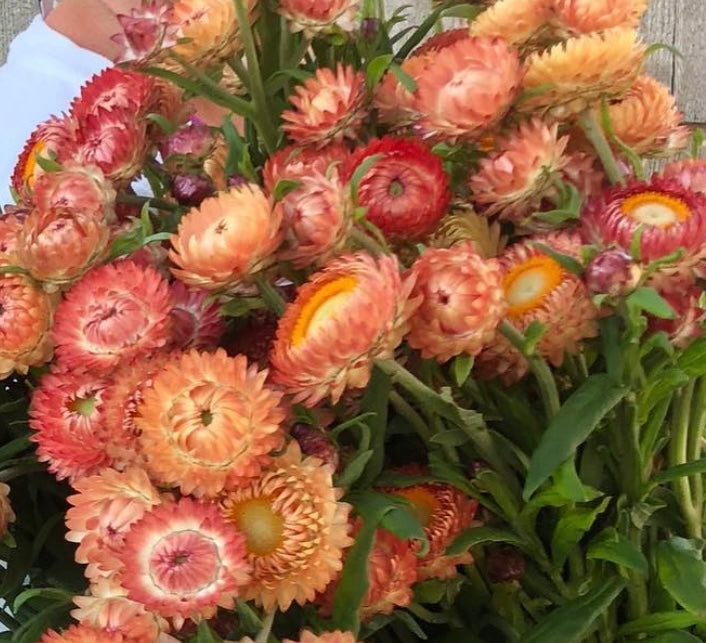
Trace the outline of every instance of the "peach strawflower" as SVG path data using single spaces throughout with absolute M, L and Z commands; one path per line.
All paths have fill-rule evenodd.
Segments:
M 505 314 L 506 306 L 502 284 L 502 276 L 499 264 L 493 259 L 484 260 L 476 253 L 472 243 L 466 242 L 447 249 L 428 248 L 411 269 L 416 282 L 411 297 L 421 296 L 422 300 L 421 306 L 411 318 L 411 330 L 407 337 L 409 345 L 420 350 L 425 359 L 433 358 L 442 363 L 461 353 L 475 356 L 494 338 L 495 330 Z
M 270 452 L 282 446 L 284 435 L 282 424 L 286 414 L 280 405 L 281 395 L 264 385 L 268 373 L 248 364 L 244 356 L 228 357 L 224 350 L 220 349 L 213 354 L 201 353 L 195 350 L 174 357 L 152 380 L 152 385 L 144 390 L 135 421 L 140 433 L 139 442 L 150 474 L 163 484 L 180 488 L 183 494 L 213 497 L 259 475 L 263 466 L 268 465 Z
M 604 247 L 617 246 L 629 252 L 638 229 L 642 230 L 640 237 L 641 261 L 649 262 L 673 253 L 682 248 L 690 258 L 701 254 L 706 240 L 706 195 L 686 189 L 676 180 L 654 177 L 648 182 L 632 181 L 625 187 L 620 186 L 605 191 L 587 203 L 581 215 L 582 230 L 585 241 Z
M 171 237 L 172 248 L 168 256 L 178 267 L 173 269 L 174 275 L 188 285 L 208 290 L 232 288 L 269 265 L 281 240 L 280 215 L 259 187 L 253 184 L 246 184 L 204 200 L 199 207 L 191 210 L 181 220 L 177 233 Z
M 554 366 L 559 367 L 563 362 L 565 355 L 579 353 L 581 340 L 597 336 L 597 322 L 598 312 L 587 289 L 579 277 L 567 271 L 553 258 L 543 252 L 537 243 L 545 245 L 557 252 L 575 258 L 579 257 L 581 242 L 576 232 L 564 231 L 530 238 L 509 247 L 500 257 L 504 275 L 505 298 L 508 305 L 506 319 L 522 333 L 535 321 L 547 327 L 537 346 L 538 352 Z M 501 377 L 505 383 L 516 382 L 528 372 L 528 364 L 524 358 L 499 331 L 495 339 L 475 360 L 476 372 L 483 378 Z
M 354 633 L 337 630 L 336 631 L 326 632 L 316 635 L 309 631 L 301 631 L 299 640 L 295 641 L 290 639 L 284 639 L 281 643 L 359 643 Z
M 147 611 L 142 604 L 127 598 L 128 592 L 114 579 L 100 578 L 91 584 L 89 594 L 85 596 L 75 596 L 73 600 L 77 608 L 71 611 L 72 617 L 81 623 L 113 633 L 121 634 L 131 643 L 144 643 L 157 641 L 162 631 L 168 628 L 167 622 L 156 615 Z
M 516 95 L 522 80 L 522 69 L 518 54 L 503 39 L 495 38 L 474 37 L 461 40 L 435 54 L 430 65 L 421 72 L 417 84 L 417 98 L 413 107 L 421 114 L 420 133 L 425 137 L 437 137 L 450 140 L 475 140 L 504 117 Z
M 468 29 L 464 28 L 456 28 L 442 31 L 431 36 L 413 51 L 413 56 L 417 57 L 432 53 L 436 53 L 454 44 L 459 41 L 470 37 Z M 433 55 L 428 59 L 433 61 Z
M 335 141 L 340 141 L 346 138 L 356 140 L 364 118 L 365 78 L 361 72 L 356 72 L 353 67 L 339 64 L 335 71 L 324 67 L 318 68 L 314 76 L 295 88 L 294 92 L 289 99 L 293 109 L 286 110 L 281 114 L 284 121 L 283 129 L 290 139 L 298 144 L 322 146 Z
M 401 128 L 415 122 L 419 117 L 416 107 L 417 91 L 411 91 L 400 82 L 398 76 L 392 71 L 387 71 L 381 82 L 377 87 L 373 99 L 373 105 L 377 111 L 379 120 L 395 128 Z M 417 84 L 424 71 L 433 65 L 435 58 L 432 54 L 420 55 L 416 54 L 404 60 L 400 65 L 401 70 Z
M 689 159 L 668 163 L 661 172 L 661 176 L 667 179 L 672 179 L 678 181 L 682 186 L 688 190 L 706 195 L 706 159 L 697 159 Z
M 48 159 L 52 156 L 64 157 L 76 135 L 77 122 L 71 117 L 65 115 L 61 117 L 51 117 L 34 130 L 21 153 L 15 166 L 11 180 L 12 187 L 21 198 L 29 199 L 36 179 L 46 172 L 37 161 L 38 158 Z
M 87 625 L 80 624 L 78 625 L 73 625 L 60 633 L 52 629 L 44 633 L 39 643 L 124 643 L 124 637 L 119 633 L 105 630 Z
M 409 327 L 409 318 L 419 302 L 408 300 L 412 282 L 401 278 L 395 256 L 386 256 L 376 259 L 362 252 L 341 256 L 333 260 L 299 289 L 295 301 L 289 305 L 280 321 L 271 359 L 273 381 L 294 396 L 295 400 L 312 407 L 330 394 L 334 402 L 338 401 L 346 388 L 364 388 L 369 381 L 374 359 L 391 358 Z
M 472 173 L 468 183 L 472 193 L 470 199 L 483 208 L 483 212 L 488 215 L 498 214 L 501 220 L 510 220 L 520 225 L 528 216 L 540 209 L 543 200 L 552 198 L 556 193 L 556 181 L 568 159 L 565 153 L 568 137 L 559 137 L 557 124 L 549 125 L 538 118 L 520 124 L 514 131 L 497 141 L 494 152 L 489 156 L 480 160 L 477 172 Z
M 100 372 L 106 372 L 139 356 L 145 356 L 165 346 L 169 340 L 171 300 L 167 282 L 152 268 L 138 266 L 128 261 L 121 261 L 93 269 L 74 285 L 57 308 L 53 332 L 57 356 L 68 368 L 83 367 Z
M 456 538 L 473 523 L 478 503 L 450 485 L 443 483 L 427 483 L 406 488 L 386 489 L 387 492 L 405 499 L 409 502 L 423 526 L 429 542 L 429 552 L 418 560 L 418 577 L 420 581 L 432 578 L 449 579 L 457 575 L 456 565 L 469 564 L 474 560 L 469 551 L 452 556 L 446 555 L 446 550 Z M 417 543 L 413 546 L 418 550 L 421 544 Z
M 0 265 L 17 265 L 19 261 L 17 250 L 18 250 L 18 239 L 23 226 L 23 222 L 26 217 L 25 215 L 7 214 L 3 214 L 0 218 Z
M 365 146 L 358 149 L 348 161 L 345 171 L 347 179 L 351 182 L 359 167 L 372 157 L 376 161 L 358 178 L 357 195 L 358 205 L 366 207 L 366 218 L 381 230 L 391 240 L 420 240 L 434 229 L 447 210 L 451 196 L 448 177 L 438 156 L 434 154 L 422 143 L 416 140 L 386 136 L 379 139 L 373 139 Z
M 274 459 L 271 467 L 257 479 L 228 493 L 222 501 L 222 515 L 246 536 L 247 556 L 253 570 L 252 581 L 243 589 L 243 600 L 253 600 L 269 612 L 276 607 L 285 612 L 294 603 L 301 605 L 314 600 L 316 593 L 321 592 L 342 568 L 343 550 L 354 543 L 348 534 L 348 518 L 351 506 L 339 501 L 344 491 L 333 486 L 333 467 L 314 457 L 303 457 L 297 442 L 291 442 L 283 454 Z
M 245 586 L 250 580 L 251 567 L 247 560 L 245 537 L 225 521 L 216 505 L 200 503 L 190 498 L 183 498 L 177 502 L 154 507 L 129 529 L 120 555 L 124 570 L 121 576 L 121 583 L 128 591 L 128 598 L 144 605 L 146 609 L 166 617 L 181 619 L 213 616 L 218 607 L 233 608 L 235 597 L 240 596 Z
M 551 8 L 552 0 L 498 0 L 477 16 L 470 26 L 470 34 L 474 36 L 493 37 L 498 37 L 502 38 L 512 45 L 520 47 L 533 44 L 546 38 L 549 25 L 552 15 Z
M 175 346 L 181 349 L 194 348 L 208 348 L 216 346 L 227 328 L 224 318 L 220 314 L 220 304 L 216 301 L 212 301 L 206 291 L 190 288 L 181 282 L 175 280 L 170 286 L 172 301 L 172 309 L 170 313 L 172 338 Z
M 344 185 L 337 170 L 333 168 L 328 176 L 312 170 L 307 175 L 297 179 L 299 185 L 283 197 L 276 207 L 281 210 L 284 234 L 284 244 L 279 253 L 280 260 L 291 261 L 295 268 L 303 268 L 312 264 L 320 264 L 336 254 L 344 247 L 353 223 L 353 206 L 348 187 Z
M 354 23 L 359 6 L 359 0 L 280 0 L 277 7 L 277 12 L 289 21 L 289 27 L 292 32 L 303 31 L 310 36 L 339 29 L 346 31 L 353 31 Z
M 68 370 L 55 366 L 51 372 L 43 376 L 31 399 L 29 425 L 35 432 L 31 438 L 37 445 L 37 456 L 39 461 L 48 463 L 49 469 L 59 480 L 67 478 L 71 481 L 93 474 L 111 463 L 104 446 L 105 424 L 103 400 L 108 382 L 96 374 L 76 368 Z
M 306 147 L 291 145 L 279 150 L 267 158 L 263 170 L 263 182 L 266 192 L 272 193 L 280 180 L 296 180 L 307 175 L 311 172 L 318 172 L 326 176 L 334 169 L 340 169 L 350 154 L 345 144 L 339 142 L 330 144 L 322 148 Z
M 174 46 L 179 38 L 179 27 L 170 20 L 173 15 L 173 3 L 165 3 L 158 0 L 142 0 L 141 5 L 131 9 L 129 14 L 120 14 L 116 16 L 122 31 L 111 38 L 119 48 L 119 52 L 115 60 L 116 64 L 130 62 L 137 67 L 155 60 L 164 49 Z
M 595 154 L 579 150 L 574 150 L 567 153 L 565 161 L 562 168 L 561 176 L 562 180 L 573 185 L 585 199 L 590 198 L 607 186 L 608 182 L 600 162 Z
M 4 483 L 0 483 L 0 539 L 3 539 L 8 532 L 10 524 L 16 520 L 16 516 L 12 508 L 9 497 L 10 491 L 10 486 Z
M 0 379 L 4 379 L 14 371 L 25 374 L 31 366 L 41 365 L 51 358 L 52 346 L 50 332 L 52 321 L 52 304 L 47 294 L 28 278 L 19 274 L 1 274 L 0 279 Z
M 608 113 L 613 133 L 625 144 L 632 148 L 640 156 L 671 156 L 688 145 L 690 134 L 689 128 L 683 124 L 683 114 L 677 108 L 675 99 L 668 88 L 650 76 L 643 75 L 638 77 L 624 97 L 608 106 Z M 597 110 L 599 119 L 601 113 Z
M 600 31 L 616 27 L 625 28 L 636 28 L 640 25 L 640 21 L 648 6 L 648 0 L 574 0 L 551 0 L 554 26 L 563 36 L 577 35 Z
M 599 33 L 593 33 L 572 38 L 549 49 L 532 54 L 526 62 L 527 70 L 521 87 L 528 96 L 517 106 L 518 110 L 528 113 L 543 113 L 557 119 L 569 118 L 597 103 L 602 97 L 611 98 L 626 92 L 642 70 L 646 48 L 639 40 L 636 30 L 623 28 L 615 28 Z

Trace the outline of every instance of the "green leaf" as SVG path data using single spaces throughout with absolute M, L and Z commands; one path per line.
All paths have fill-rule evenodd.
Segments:
M 676 602 L 689 611 L 702 617 L 706 617 L 706 565 L 703 561 L 701 551 L 690 541 L 679 537 L 675 537 L 657 544 L 657 567 L 660 580 L 662 584 Z
M 385 448 L 385 438 L 388 419 L 388 412 L 389 396 L 392 386 L 390 378 L 376 366 L 373 370 L 369 384 L 360 406 L 360 414 L 365 416 L 364 424 L 368 427 L 372 438 L 370 447 L 373 453 L 363 474 L 360 479 L 361 485 L 370 485 L 381 472 L 384 466 Z
M 410 613 L 403 610 L 396 610 L 392 613 L 394 618 L 402 623 L 416 636 L 418 640 L 427 640 L 428 638 L 424 631 L 421 628 L 414 618 Z
M 344 488 L 350 488 L 362 475 L 366 466 L 374 454 L 374 450 L 364 450 L 356 455 L 348 464 L 345 469 L 337 479 L 336 486 Z
M 532 245 L 539 249 L 548 256 L 556 261 L 566 270 L 571 273 L 581 276 L 584 273 L 584 269 L 580 262 L 570 256 L 558 252 L 553 248 L 544 243 L 532 242 Z
M 248 634 L 250 635 L 258 633 L 262 627 L 262 621 L 253 608 L 247 603 L 241 600 L 236 600 L 236 606 L 240 627 Z
M 626 582 L 620 578 L 614 577 L 606 581 L 599 581 L 587 594 L 574 598 L 553 611 L 546 617 L 522 639 L 524 643 L 562 643 L 582 641 L 592 628 L 596 619 L 610 606 L 623 590 Z
M 694 340 L 681 354 L 677 360 L 677 366 L 690 377 L 699 377 L 706 374 L 706 338 L 701 338 Z
M 645 231 L 645 226 L 641 223 L 635 230 L 631 241 L 630 248 L 630 254 L 635 262 L 641 262 L 642 254 L 642 238 Z
M 366 71 L 366 84 L 369 89 L 372 90 L 378 85 L 389 68 L 393 60 L 394 56 L 391 54 L 383 54 L 371 60 L 368 65 Z
M 491 527 L 473 527 L 464 531 L 456 537 L 446 550 L 447 555 L 452 556 L 464 553 L 474 546 L 488 542 L 497 543 L 509 543 L 515 545 L 522 545 L 523 541 L 520 537 L 511 532 Z
M 413 93 L 417 91 L 417 85 L 414 79 L 405 72 L 398 64 L 394 62 L 390 64 L 390 70 L 396 77 L 399 82 L 408 92 Z
M 628 304 L 633 306 L 654 316 L 663 319 L 672 319 L 676 318 L 676 314 L 672 307 L 660 296 L 656 290 L 650 287 L 642 287 L 637 289 L 628 296 L 627 300 Z
M 209 625 L 207 621 L 202 621 L 199 625 L 196 638 L 196 643 L 219 643 L 223 640 L 214 634 Z
M 702 643 L 703 639 L 682 631 L 673 631 L 671 632 L 667 632 L 656 637 L 653 637 L 648 640 L 653 643 L 694 643 L 692 642 Z
M 516 496 L 509 487 L 504 477 L 492 470 L 483 470 L 477 476 L 473 483 L 473 486 L 490 494 L 501 509 L 506 519 L 510 521 L 519 516 L 520 508 L 520 504 L 519 497 Z
M 525 355 L 530 356 L 534 355 L 536 352 L 537 346 L 547 330 L 547 326 L 537 321 L 533 321 L 524 333 L 525 342 L 523 351 Z
M 35 162 L 39 165 L 41 169 L 48 173 L 63 171 L 63 167 L 61 164 L 54 160 L 40 155 L 35 155 Z
M 647 560 L 638 547 L 614 529 L 610 528 L 606 530 L 593 541 L 589 547 L 586 555 L 588 559 L 604 560 L 633 570 L 644 575 L 648 574 L 649 569 Z
M 682 477 L 706 473 L 706 457 L 702 459 L 669 468 L 658 473 L 651 479 L 650 484 L 656 486 L 660 484 L 677 480 Z
M 574 502 L 587 502 L 589 499 L 585 488 L 576 470 L 576 466 L 573 457 L 562 464 L 558 469 L 554 477 L 554 485 L 559 492 L 568 499 Z
M 435 579 L 418 582 L 414 587 L 414 599 L 417 603 L 430 604 L 440 603 L 446 594 L 447 584 L 441 580 Z
M 51 588 L 34 588 L 23 591 L 15 598 L 12 609 L 13 613 L 17 614 L 21 607 L 28 601 L 37 597 L 49 600 L 56 603 L 67 604 L 72 602 L 73 594 L 62 589 L 49 587 Z
M 4 461 L 14 457 L 28 449 L 32 446 L 32 442 L 30 441 L 29 436 L 25 435 L 14 439 L 1 447 L 0 448 L 0 463 L 4 462 Z
M 398 537 L 403 540 L 417 540 L 421 545 L 419 556 L 425 556 L 429 550 L 429 542 L 424 527 L 414 510 L 414 508 L 406 503 L 401 503 L 396 506 L 392 506 L 389 511 L 384 514 L 381 521 L 381 526 Z M 396 503 L 401 499 L 395 499 Z
M 279 179 L 272 193 L 275 201 L 280 201 L 287 195 L 301 186 L 301 181 L 288 179 Z
M 430 443 L 455 447 L 465 444 L 469 441 L 468 435 L 461 429 L 451 429 L 449 430 L 443 431 L 434 435 L 430 439 Z
M 474 363 L 474 357 L 468 354 L 464 353 L 463 354 L 456 356 L 453 361 L 451 369 L 454 381 L 458 387 L 462 387 L 466 382 L 471 373 Z
M 384 156 L 381 154 L 374 154 L 364 159 L 356 169 L 353 174 L 350 181 L 351 193 L 354 204 L 358 205 L 358 192 L 360 184 L 363 179 L 372 166 Z
M 220 315 L 227 317 L 244 317 L 254 310 L 259 310 L 266 307 L 264 301 L 258 297 L 236 297 L 223 304 L 220 309 Z
M 541 484 L 549 478 L 561 464 L 573 456 L 576 450 L 590 435 L 605 417 L 620 401 L 626 395 L 626 390 L 620 387 L 606 374 L 596 374 L 588 378 L 568 399 L 562 406 L 543 435 L 537 448 L 531 458 L 523 495 L 524 499 L 528 500 Z
M 610 498 L 605 498 L 596 508 L 584 507 L 576 507 L 565 512 L 560 518 L 553 533 L 551 545 L 552 557 L 555 565 L 558 569 L 563 566 L 570 552 L 580 541 L 586 533 L 593 525 L 597 517 L 606 510 L 610 502 Z
M 36 643 L 41 637 L 42 633 L 49 628 L 66 622 L 66 618 L 71 607 L 69 604 L 51 605 L 33 616 L 12 634 L 12 643 Z
M 694 615 L 684 611 L 675 611 L 671 612 L 659 612 L 643 616 L 635 620 L 629 622 L 620 627 L 617 634 L 623 636 L 627 636 L 635 634 L 684 629 L 697 625 L 706 626 L 706 619 Z

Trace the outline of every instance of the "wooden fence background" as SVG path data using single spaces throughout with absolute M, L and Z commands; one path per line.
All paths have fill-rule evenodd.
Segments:
M 685 113 L 687 121 L 694 123 L 706 123 L 706 0 L 650 0 L 650 8 L 643 24 L 644 37 L 650 42 L 659 42 L 676 48 L 682 53 L 681 59 L 670 50 L 662 50 L 651 56 L 648 69 L 663 82 L 670 86 L 677 96 L 680 106 Z M 8 45 L 16 33 L 25 28 L 32 16 L 36 14 L 37 0 L 0 0 L 0 64 L 4 61 Z M 430 0 L 384 0 L 389 10 L 402 5 L 412 5 L 411 13 L 416 21 L 427 10 Z

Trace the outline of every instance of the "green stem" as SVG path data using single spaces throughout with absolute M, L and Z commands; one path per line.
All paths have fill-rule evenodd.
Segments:
M 255 282 L 262 298 L 268 308 L 280 317 L 283 315 L 286 308 L 286 303 L 280 294 L 263 273 L 259 273 L 255 278 Z
M 432 436 L 432 432 L 425 421 L 409 403 L 397 391 L 392 391 L 389 398 L 392 405 L 396 412 L 414 428 L 419 437 L 424 441 L 425 445 L 429 446 L 429 441 Z
M 625 184 L 625 179 L 623 173 L 620 168 L 609 144 L 605 134 L 592 109 L 588 109 L 582 113 L 579 119 L 579 124 L 586 137 L 593 146 L 600 160 L 609 179 L 612 184 Z
M 254 642 L 256 643 L 267 643 L 273 626 L 274 620 L 277 612 L 276 608 L 269 612 L 266 616 L 262 623 L 262 628 Z
M 687 453 L 689 461 L 700 460 L 702 453 L 702 442 L 706 420 L 706 378 L 702 377 L 698 380 L 691 415 L 691 419 L 687 444 Z M 703 474 L 697 474 L 690 477 L 690 487 L 694 506 L 697 516 L 699 526 L 703 525 L 704 495 Z
M 255 109 L 255 118 L 253 119 L 263 139 L 265 147 L 269 153 L 274 152 L 277 146 L 277 133 L 273 123 L 268 99 L 265 90 L 259 61 L 248 12 L 242 0 L 234 0 L 236 12 L 248 67 L 249 76 L 251 83 L 251 93 Z
M 353 227 L 350 234 L 350 238 L 354 243 L 374 256 L 379 256 L 387 254 L 387 250 L 374 239 L 358 227 Z
M 144 197 L 139 195 L 125 194 L 119 194 L 116 201 L 121 204 L 130 205 L 143 206 L 147 203 L 157 209 L 173 212 L 177 212 L 183 210 L 183 208 L 177 204 L 162 199 L 150 197 Z
M 518 350 L 525 356 L 540 388 L 540 392 L 543 402 L 548 420 L 551 420 L 559 410 L 561 404 L 555 380 L 549 367 L 545 360 L 540 356 L 535 353 L 528 355 L 525 350 L 525 346 L 526 340 L 523 334 L 519 331 L 508 321 L 503 321 L 500 326 L 499 329 L 503 336 Z

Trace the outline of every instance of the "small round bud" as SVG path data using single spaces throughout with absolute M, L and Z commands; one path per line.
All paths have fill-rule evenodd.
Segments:
M 380 24 L 378 19 L 374 18 L 366 18 L 362 20 L 360 30 L 363 38 L 368 41 L 374 41 L 379 33 Z
M 524 557 L 520 551 L 514 548 L 506 546 L 500 546 L 489 549 L 485 560 L 487 574 L 491 582 L 496 583 L 521 580 L 524 576 L 526 569 L 526 562 Z
M 621 296 L 630 293 L 638 284 L 641 274 L 641 269 L 625 251 L 618 249 L 612 249 L 601 252 L 592 259 L 586 269 L 585 276 L 585 282 L 590 291 L 596 294 L 604 294 L 614 296 Z
M 320 430 L 310 425 L 302 424 L 295 424 L 290 430 L 290 435 L 298 442 L 302 452 L 306 455 L 316 457 L 337 469 L 339 462 L 339 455 L 336 449 L 325 434 Z
M 210 152 L 214 144 L 214 138 L 210 129 L 207 125 L 200 123 L 191 123 L 179 129 L 168 137 L 160 146 L 160 152 L 164 160 L 168 161 L 170 157 L 177 156 L 182 156 L 189 157 L 195 161 L 202 161 Z
M 179 204 L 185 206 L 197 206 L 206 198 L 210 196 L 214 193 L 214 187 L 210 178 L 201 175 L 181 174 L 174 177 L 172 181 L 172 194 Z

